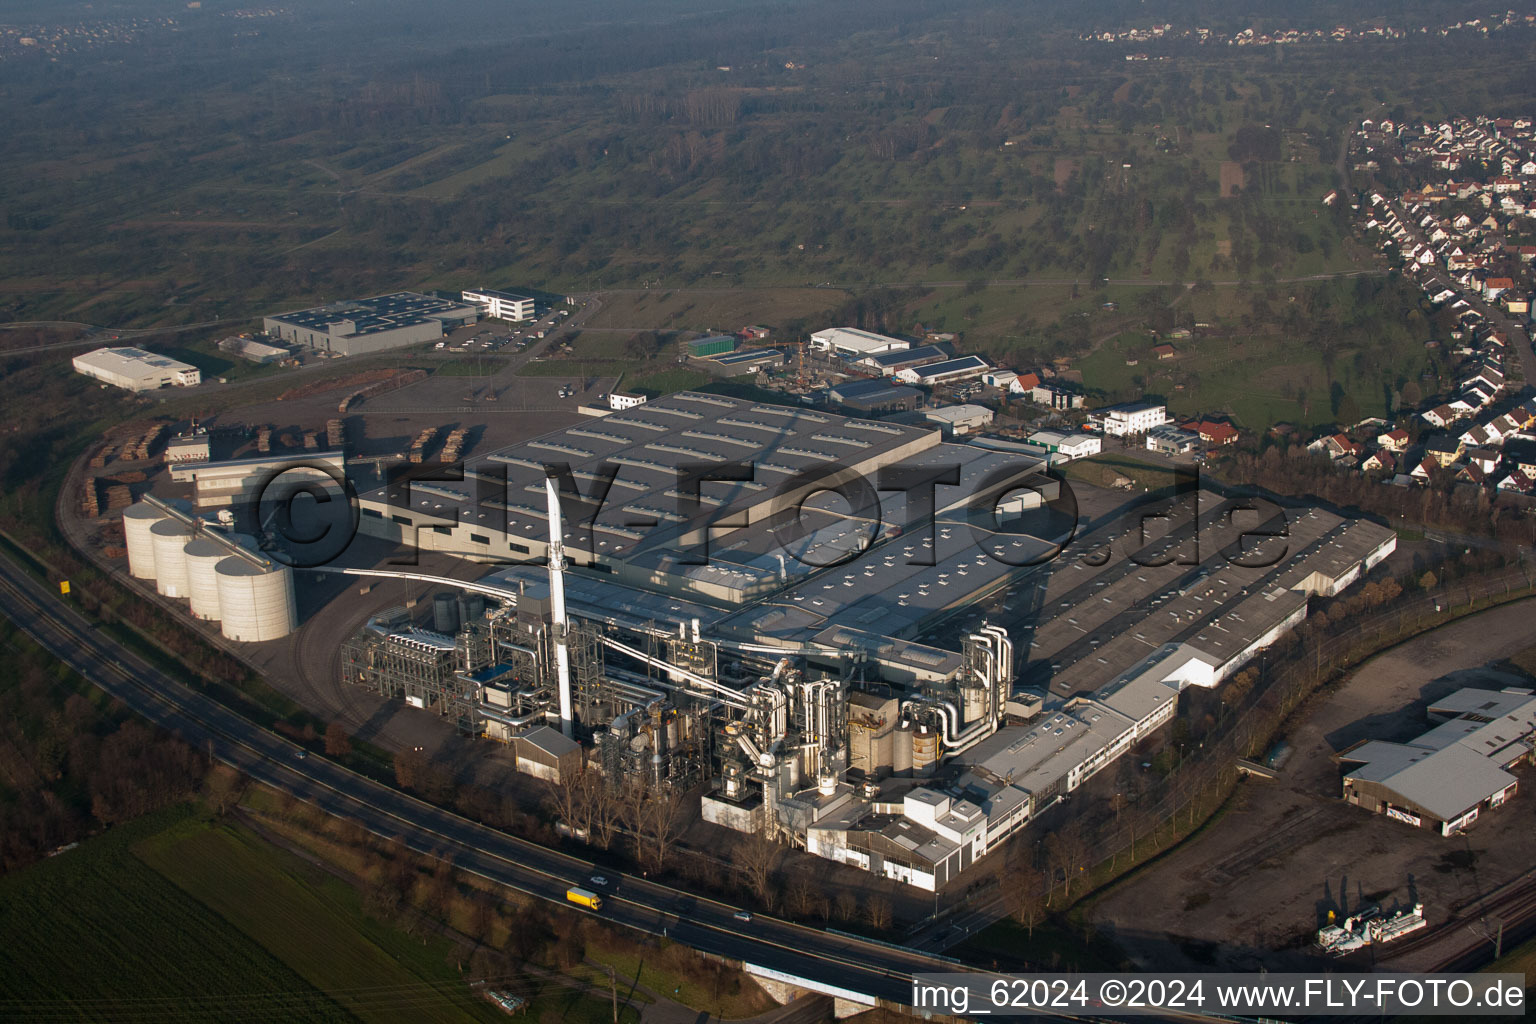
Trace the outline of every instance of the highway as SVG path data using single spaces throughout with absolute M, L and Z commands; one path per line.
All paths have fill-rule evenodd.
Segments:
M 7 616 L 61 661 L 147 719 L 261 783 L 289 793 L 332 814 L 357 820 L 377 836 L 402 836 L 412 851 L 452 859 L 455 866 L 522 892 L 565 905 L 564 890 L 575 883 L 592 888 L 591 877 L 598 871 L 591 862 L 516 838 L 386 787 L 319 756 L 300 757 L 300 748 L 153 667 L 103 633 L 8 558 L 0 557 L 0 600 Z M 759 916 L 744 922 L 734 918 L 737 908 L 604 868 L 609 884 L 601 918 L 674 940 L 696 949 L 841 989 L 904 1004 L 909 1001 L 912 972 L 952 972 L 962 969 L 952 962 L 912 951 Z

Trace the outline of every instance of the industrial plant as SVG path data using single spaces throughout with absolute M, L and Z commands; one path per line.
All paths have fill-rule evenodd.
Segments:
M 469 582 L 385 567 L 338 571 L 441 585 L 427 617 L 403 607 L 375 616 L 342 646 L 342 680 L 451 719 L 464 734 L 518 745 L 520 767 L 558 784 L 586 766 L 615 785 L 700 790 L 702 817 L 722 827 L 766 836 L 919 888 L 936 890 L 1172 718 L 1186 686 L 1215 687 L 1306 616 L 1310 596 L 1339 593 L 1395 548 L 1393 531 L 1313 509 L 1282 509 L 1193 491 L 1158 514 L 1124 522 L 1081 522 L 1068 490 L 1036 460 L 942 440 L 938 431 L 685 392 L 489 453 L 453 482 L 418 478 L 361 495 L 363 531 L 488 564 L 485 576 Z

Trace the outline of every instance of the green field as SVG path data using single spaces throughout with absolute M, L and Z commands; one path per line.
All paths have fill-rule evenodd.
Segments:
M 0 1017 L 24 1019 L 65 1010 L 78 1019 L 118 1019 L 127 1008 L 147 1020 L 247 1020 L 258 1016 L 301 1021 L 456 1021 L 497 1019 L 498 1012 L 472 994 L 454 966 L 453 947 L 445 938 L 411 936 L 363 915 L 355 890 L 239 828 L 211 825 L 192 811 L 181 807 L 120 826 L 56 858 L 0 880 Z
M 148 1019 L 248 1020 L 252 1015 L 274 1013 L 295 1021 L 334 1021 L 354 1018 L 303 978 L 299 972 L 135 856 L 132 847 L 163 829 L 189 828 L 191 819 L 182 811 L 153 816 L 116 829 L 69 852 L 0 881 L 0 1016 L 18 1020 L 63 1010 L 84 1020 L 116 1018 L 124 1007 L 135 1007 Z

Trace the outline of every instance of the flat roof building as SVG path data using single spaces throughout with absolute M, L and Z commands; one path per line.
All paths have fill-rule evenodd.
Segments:
M 273 337 L 304 345 L 316 351 L 345 356 L 383 351 L 438 340 L 453 329 L 477 322 L 481 314 L 477 305 L 411 292 L 399 292 L 365 299 L 338 302 L 308 309 L 279 314 L 264 318 L 263 329 Z
M 537 318 L 536 301 L 533 297 L 516 293 L 485 289 L 463 290 L 461 297 L 464 302 L 476 305 L 483 317 L 513 322 L 521 322 Z
M 688 355 L 695 358 L 705 358 L 730 353 L 735 350 L 737 339 L 731 335 L 712 335 L 690 340 L 683 343 Z
M 711 360 L 729 371 L 732 376 L 756 372 L 770 366 L 784 365 L 785 359 L 784 352 L 773 348 L 760 348 L 727 352 L 713 357 Z
M 1088 422 L 1091 427 L 1113 436 L 1125 436 L 1144 433 L 1170 421 L 1165 404 L 1147 401 L 1125 403 L 1096 410 L 1089 414 Z
M 101 348 L 74 358 L 73 365 L 77 372 L 117 387 L 134 392 L 143 392 L 169 386 L 195 386 L 201 383 L 201 374 L 198 367 L 136 347 Z

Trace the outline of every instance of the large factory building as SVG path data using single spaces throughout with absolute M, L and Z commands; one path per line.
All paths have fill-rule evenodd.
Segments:
M 171 358 L 134 347 L 101 348 L 74 358 L 72 362 L 77 372 L 108 384 L 134 392 L 141 392 L 171 386 L 195 386 L 201 383 L 201 373 L 197 367 Z
M 379 617 L 342 647 L 343 678 L 453 719 L 464 732 L 513 743 L 532 774 L 565 779 L 582 760 L 616 785 L 703 787 L 702 817 L 722 827 L 764 834 L 924 890 L 940 887 L 1173 717 L 1183 688 L 1215 687 L 1306 615 L 1310 595 L 1337 593 L 1394 549 L 1393 531 L 1314 510 L 1255 509 L 1202 491 L 1187 497 L 1187 523 L 1171 512 L 1167 532 L 1079 520 L 1069 494 L 1024 454 L 943 441 L 939 431 L 685 391 L 483 456 L 459 481 L 421 480 L 361 495 L 365 531 L 490 564 L 478 582 L 439 581 L 475 596 L 457 606 L 443 597 L 435 631 L 422 630 L 403 612 Z
M 292 343 L 302 344 L 315 351 L 342 356 L 372 353 L 434 341 L 459 327 L 477 322 L 481 314 L 474 302 L 444 299 L 412 292 L 400 292 L 363 299 L 336 302 L 313 308 L 268 316 L 263 320 L 263 330 L 273 337 Z

